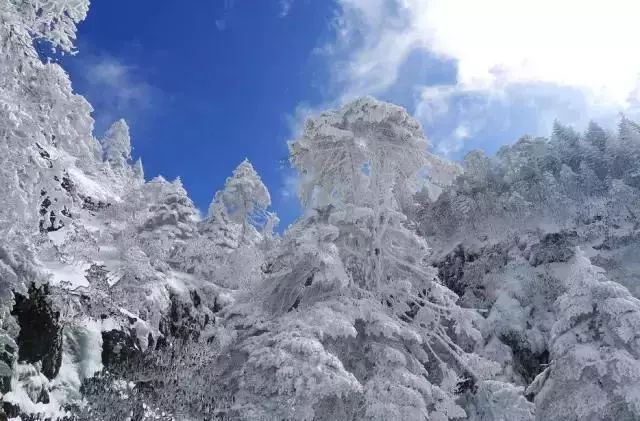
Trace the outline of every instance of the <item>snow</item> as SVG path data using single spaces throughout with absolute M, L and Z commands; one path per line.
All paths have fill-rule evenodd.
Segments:
M 120 202 L 121 198 L 113 191 L 108 188 L 104 183 L 100 183 L 92 179 L 79 169 L 71 166 L 68 171 L 79 192 L 84 195 L 90 197 L 95 200 L 106 202 Z
M 88 287 L 89 283 L 86 278 L 86 272 L 92 264 L 84 262 L 79 263 L 67 264 L 60 262 L 44 262 L 44 269 L 51 277 L 51 282 L 54 286 L 64 282 L 69 282 L 69 289 L 75 289 L 79 287 Z
M 100 326 L 101 332 L 105 332 L 119 329 L 122 327 L 121 326 L 120 322 L 113 318 L 109 317 L 110 318 L 103 319 L 101 320 L 101 324 Z
M 154 331 L 147 322 L 141 319 L 136 315 L 129 311 L 123 308 L 120 308 L 119 311 L 123 314 L 130 318 L 135 320 L 131 326 L 135 331 L 137 342 L 141 346 L 142 351 L 146 351 L 148 346 L 149 334 L 154 336 Z
M 119 308 L 119 311 L 126 316 L 133 319 L 137 319 L 139 317 L 128 310 L 124 308 L 120 307 L 122 308 Z
M 96 259 L 96 264 L 103 265 L 108 272 L 107 275 L 107 283 L 111 286 L 115 285 L 121 278 L 124 274 L 124 269 L 122 266 L 121 254 L 115 246 L 111 244 L 107 244 L 103 245 L 100 245 L 100 249 Z
M 184 293 L 188 291 L 187 285 L 196 285 L 196 278 L 192 275 L 182 272 L 173 270 L 168 273 L 166 281 L 168 287 L 174 291 L 178 293 Z
M 41 414 L 44 418 L 57 419 L 69 415 L 62 408 L 66 400 L 60 400 L 55 396 L 50 396 L 50 402 L 46 404 L 41 402 L 33 403 L 37 399 L 31 394 L 38 393 L 42 389 L 48 387 L 49 383 L 48 379 L 38 371 L 32 364 L 19 364 L 15 366 L 14 375 L 11 380 L 11 391 L 2 397 L 3 401 L 19 407 L 24 413 L 31 414 Z
M 64 242 L 66 236 L 69 231 L 69 227 L 64 227 L 56 231 L 50 232 L 48 235 L 49 239 L 57 246 L 61 246 Z
M 135 332 L 136 342 L 145 352 L 169 313 L 171 298 L 179 298 L 184 321 L 213 343 L 187 343 L 180 349 L 184 373 L 191 394 L 220 393 L 233 401 L 239 418 L 313 418 L 328 398 L 348 412 L 365 402 L 364 413 L 402 414 L 405 384 L 423 419 L 462 413 L 454 390 L 461 374 L 476 379 L 475 421 L 486 421 L 482 414 L 498 412 L 494 419 L 530 420 L 534 404 L 524 400 L 522 386 L 537 377 L 535 405 L 545 400 L 584 411 L 601 411 L 611 390 L 636 403 L 638 391 L 624 388 L 639 381 L 636 335 L 640 306 L 618 282 L 636 283 L 640 265 L 635 210 L 640 202 L 636 177 L 640 143 L 640 129 L 623 120 L 625 149 L 620 149 L 613 134 L 600 149 L 578 134 L 576 143 L 555 129 L 552 141 L 523 139 L 492 158 L 478 156 L 462 175 L 457 165 L 426 153 L 428 144 L 417 120 L 402 108 L 370 98 L 360 99 L 314 118 L 290 145 L 292 165 L 301 172 L 304 214 L 282 239 L 255 231 L 274 217 L 267 210 L 272 197 L 249 161 L 240 164 L 213 201 L 209 221 L 204 225 L 179 179 L 171 183 L 158 178 L 146 184 L 129 163 L 131 149 L 128 126 L 121 120 L 112 125 L 100 149 L 94 137 L 90 106 L 72 92 L 65 72 L 54 63 L 22 60 L 36 54 L 30 41 L 18 46 L 0 26 L 0 40 L 23 54 L 0 56 L 0 81 L 9 81 L 4 105 L 18 112 L 0 110 L 0 131 L 17 134 L 0 145 L 4 203 L 0 227 L 18 225 L 27 242 L 0 245 L 24 254 L 49 275 L 51 284 L 69 288 L 88 287 L 90 297 L 77 308 L 93 307 L 72 321 L 63 313 L 62 366 L 51 382 L 34 365 L 15 363 L 10 391 L 2 399 L 54 419 L 63 414 L 62 406 L 93 397 L 80 395 L 81 383 L 102 370 L 102 332 L 115 329 Z M 452 254 L 450 248 L 461 242 L 472 254 L 460 256 L 459 272 L 438 283 L 428 258 L 432 244 L 437 244 L 433 259 Z M 72 37 L 79 15 L 65 12 L 43 15 L 56 21 L 54 30 Z M 29 40 L 31 25 L 10 1 L 1 13 L 16 19 L 16 36 Z M 415 203 L 413 178 L 427 167 L 431 201 Z M 176 400 L 162 388 L 159 401 L 143 403 L 147 416 L 160 416 Z M 48 242 L 30 241 L 41 219 L 59 216 Z M 63 181 L 67 171 L 79 195 L 112 205 L 88 211 Z M 566 262 L 579 244 L 593 260 L 618 260 L 603 273 L 582 256 Z M 36 276 L 0 252 L 1 264 L 14 278 Z M 112 381 L 116 389 L 129 392 L 139 372 Z M 92 264 L 104 265 L 107 278 L 85 278 Z M 576 223 L 581 206 L 593 204 L 590 223 Z M 561 254 L 542 240 L 547 233 L 561 236 Z M 461 292 L 461 301 L 482 290 L 465 309 L 445 284 Z M 18 328 L 2 322 L 0 334 L 14 339 Z M 628 168 L 611 170 L 605 166 L 631 156 Z M 543 247 L 551 247 L 544 261 L 531 254 Z M 50 403 L 34 403 L 43 390 L 49 392 Z M 216 377 L 219 358 L 226 358 L 223 375 Z M 363 385 L 357 381 L 360 369 L 370 376 Z M 479 317 L 475 308 L 487 308 L 486 318 Z M 549 167 L 549 162 L 562 165 L 560 174 Z M 585 266 L 581 272 L 571 270 L 577 261 Z M 212 388 L 198 387 L 198 381 L 208 381 Z M 201 297 L 191 307 L 193 290 Z M 46 142 L 44 149 L 26 142 Z M 563 230 L 578 231 L 565 239 Z M 24 221 L 13 221 L 14 215 L 24 215 Z
M 81 397 L 79 391 L 82 381 L 93 376 L 103 368 L 101 356 L 102 348 L 101 322 L 86 318 L 82 322 L 72 327 L 65 329 L 62 362 L 59 373 L 53 381 L 53 389 L 51 394 L 58 402 L 67 402 Z
M 69 415 L 63 408 L 68 402 L 80 398 L 80 388 L 82 381 L 89 378 L 102 369 L 101 353 L 102 349 L 101 322 L 86 318 L 80 323 L 64 330 L 64 343 L 61 367 L 56 378 L 50 381 L 31 364 L 17 364 L 12 379 L 12 390 L 2 397 L 3 401 L 19 406 L 24 413 L 31 414 L 39 414 L 46 419 L 56 419 Z M 35 402 L 42 389 L 49 391 L 49 403 Z
M 138 318 L 132 326 L 135 331 L 138 342 L 143 352 L 147 350 L 148 346 L 149 334 L 153 331 L 146 322 Z

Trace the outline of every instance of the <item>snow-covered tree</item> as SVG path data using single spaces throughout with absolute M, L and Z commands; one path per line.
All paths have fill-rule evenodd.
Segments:
M 144 202 L 146 204 L 137 233 L 138 242 L 152 260 L 160 264 L 165 264 L 174 259 L 177 254 L 181 253 L 186 240 L 191 238 L 195 235 L 197 222 L 199 218 L 197 210 L 188 196 L 179 178 L 170 183 L 161 177 L 157 177 L 143 186 Z
M 142 162 L 141 158 L 138 158 L 135 163 L 133 167 L 134 176 L 139 180 L 139 181 L 144 182 L 144 171 Z
M 88 7 L 88 0 L 51 0 L 47 1 L 8 1 L 0 4 L 0 87 L 0 173 L 2 196 L 8 198 L 0 211 L 1 219 L 18 221 L 27 234 L 40 226 L 45 230 L 56 229 L 60 227 L 72 207 L 72 198 L 63 184 L 64 172 L 77 157 L 80 166 L 88 169 L 95 166 L 99 148 L 92 135 L 93 121 L 90 115 L 91 107 L 84 98 L 73 93 L 67 75 L 58 64 L 41 61 L 34 47 L 34 41 L 41 41 L 66 52 L 71 52 L 77 23 L 85 17 Z
M 58 48 L 65 53 L 73 52 L 76 35 L 76 24 L 85 19 L 89 8 L 89 0 L 46 0 L 42 1 L 10 1 L 3 4 L 2 11 L 7 14 L 5 18 L 15 32 L 28 34 L 36 40 L 44 41 L 50 44 L 52 48 Z
M 638 126 L 629 119 L 622 118 L 617 136 L 608 134 L 593 122 L 584 135 L 556 123 L 551 139 L 524 137 L 514 144 L 502 147 L 494 158 L 483 158 L 476 152 L 471 152 L 464 161 L 465 172 L 457 178 L 452 188 L 446 189 L 443 195 L 422 209 L 417 219 L 422 232 L 451 234 L 454 230 L 461 233 L 468 229 L 500 235 L 506 225 L 520 228 L 524 219 L 533 224 L 543 219 L 562 225 L 571 223 L 571 218 L 585 206 L 593 205 L 595 200 L 610 200 L 613 185 L 619 180 L 635 188 L 640 185 L 640 177 L 634 162 L 640 140 Z M 613 213 L 619 213 L 619 208 L 612 207 Z
M 604 152 L 606 148 L 607 138 L 608 136 L 604 129 L 595 122 L 591 121 L 588 126 L 587 130 L 585 134 L 585 140 L 590 144 L 597 148 L 600 152 Z
M 210 207 L 209 216 L 214 217 L 223 213 L 233 222 L 241 225 L 243 238 L 247 235 L 249 230 L 255 227 L 262 227 L 266 225 L 269 215 L 267 209 L 271 203 L 269 192 L 250 162 L 245 159 L 233 172 L 232 176 L 227 179 L 223 190 L 217 193 Z
M 129 128 L 125 120 L 121 119 L 112 124 L 109 129 L 108 129 L 102 142 L 105 160 L 111 164 L 115 168 L 127 168 L 129 160 L 131 159 L 131 148 Z
M 64 241 L 60 247 L 61 259 L 68 264 L 78 264 L 90 262 L 92 263 L 98 254 L 99 247 L 93 233 L 89 232 L 84 226 L 74 222 L 68 229 Z
M 441 163 L 426 152 L 428 144 L 417 121 L 412 118 L 400 107 L 380 102 L 370 98 L 364 98 L 347 105 L 339 110 L 324 113 L 318 119 L 307 121 L 302 138 L 290 142 L 291 162 L 302 174 L 300 197 L 309 210 L 316 206 L 332 205 L 336 210 L 333 216 L 336 225 L 344 222 L 344 237 L 343 253 L 350 253 L 349 260 L 359 260 L 362 265 L 359 282 L 376 287 L 394 276 L 385 272 L 385 268 L 400 267 L 404 270 L 411 267 L 421 274 L 420 262 L 397 255 L 416 245 L 403 248 L 415 240 L 416 236 L 405 229 L 404 224 L 406 218 L 400 211 L 400 198 L 406 196 L 411 182 L 421 169 L 433 162 Z M 397 241 L 407 241 L 401 247 Z M 438 174 L 435 170 L 431 177 L 436 178 Z M 426 255 L 427 248 L 421 248 Z
M 238 335 L 229 352 L 243 356 L 232 371 L 222 402 L 234 402 L 225 411 L 233 417 L 264 419 L 453 419 L 465 416 L 465 412 L 456 402 L 458 389 L 463 378 L 473 383 L 491 370 L 480 358 L 473 356 L 456 344 L 457 339 L 471 341 L 478 338 L 474 325 L 475 312 L 457 307 L 455 294 L 437 282 L 434 270 L 425 262 L 429 247 L 407 225 L 406 217 L 400 212 L 397 198 L 429 158 L 425 149 L 427 145 L 418 124 L 401 108 L 367 98 L 308 121 L 303 138 L 290 143 L 292 161 L 304 179 L 300 197 L 307 206 L 304 217 L 288 230 L 265 270 L 267 279 L 229 310 L 228 320 L 240 323 Z
M 421 168 L 434 158 L 426 152 L 428 144 L 422 133 L 419 124 L 400 107 L 382 103 L 370 98 L 364 98 L 348 105 L 341 109 L 324 113 L 319 118 L 308 120 L 302 137 L 289 143 L 291 162 L 301 173 L 300 196 L 305 206 L 333 204 L 337 201 L 355 205 L 390 206 L 399 190 L 406 188 L 406 183 Z
M 559 317 L 552 329 L 551 356 L 552 360 L 550 366 L 540 374 L 529 388 L 529 393 L 535 394 L 536 415 L 539 419 L 596 420 L 612 419 L 620 420 L 640 418 L 640 300 L 632 296 L 626 288 L 606 279 L 602 269 L 591 264 L 583 252 L 579 250 L 566 281 L 566 293 L 559 297 L 556 303 Z
M 272 232 L 278 220 L 276 215 L 266 209 L 270 204 L 270 194 L 249 161 L 244 160 L 234 171 L 231 177 L 227 179 L 224 188 L 215 194 L 206 217 L 198 225 L 198 235 L 185 246 L 184 253 L 184 267 L 188 272 L 197 274 L 228 288 L 237 289 L 252 286 L 258 282 L 262 275 L 261 269 L 264 262 L 264 256 L 277 240 Z
M 48 54 L 74 54 L 75 26 L 86 16 L 89 0 L 0 0 L 0 363 L 0 420 L 7 409 L 22 419 L 181 419 L 420 420 L 529 421 L 533 419 L 640 420 L 640 301 L 633 296 L 637 281 L 640 192 L 640 125 L 623 117 L 615 134 L 592 123 L 584 134 L 556 123 L 549 139 L 526 136 L 491 157 L 474 150 L 459 166 L 432 155 L 419 123 L 402 108 L 366 97 L 308 120 L 300 137 L 289 143 L 291 164 L 299 171 L 302 216 L 280 237 L 272 232 L 278 218 L 268 210 L 272 198 L 254 168 L 246 159 L 232 173 L 202 219 L 181 183 L 157 178 L 145 183 L 141 159 L 132 165 L 129 127 L 124 120 L 115 121 L 99 143 L 93 135 L 92 106 L 72 89 L 68 74 Z M 19 335 L 56 337 L 51 360 L 62 367 L 55 381 L 47 379 Z M 32 282 L 48 295 L 28 307 L 30 319 L 48 316 L 47 332 L 20 325 L 14 294 L 28 295 Z M 591 262 L 573 246 L 587 246 Z M 105 370 L 88 380 L 103 365 Z
M 493 380 L 486 380 L 479 383 L 478 388 L 469 409 L 467 416 L 470 421 L 534 421 L 535 406 L 523 396 L 523 388 L 514 386 L 512 384 Z

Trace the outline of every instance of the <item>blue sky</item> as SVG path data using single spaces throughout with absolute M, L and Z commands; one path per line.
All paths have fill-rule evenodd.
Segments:
M 467 151 L 478 147 L 494 153 L 500 145 L 517 140 L 523 134 L 546 135 L 555 117 L 580 129 L 590 118 L 611 123 L 619 110 L 633 112 L 635 103 L 624 96 L 633 88 L 640 63 L 629 62 L 622 43 L 616 56 L 604 42 L 602 52 L 612 63 L 610 75 L 597 66 L 599 39 L 592 39 L 589 19 L 595 18 L 602 27 L 610 19 L 613 27 L 633 11 L 618 7 L 619 16 L 603 16 L 598 7 L 560 8 L 551 0 L 523 1 L 520 7 L 507 8 L 502 0 L 291 0 L 213 0 L 198 2 L 108 0 L 93 2 L 87 20 L 80 25 L 78 36 L 79 55 L 63 60 L 77 92 L 85 95 L 94 106 L 98 137 L 113 120 L 123 117 L 130 123 L 135 156 L 142 156 L 147 178 L 160 174 L 170 179 L 180 176 L 198 208 L 204 209 L 238 163 L 248 157 L 271 191 L 273 206 L 286 226 L 299 212 L 294 194 L 295 178 L 282 164 L 287 155 L 286 141 L 294 135 L 304 117 L 361 95 L 372 95 L 403 105 L 420 120 L 436 152 L 457 160 Z M 537 16 L 548 21 L 543 35 L 528 26 Z M 565 60 L 562 48 L 573 51 Z M 582 37 L 570 38 L 566 33 L 578 33 Z M 567 22 L 575 22 L 576 28 L 566 28 Z M 608 84 L 609 79 L 629 83 Z
M 281 3 L 265 1 L 216 1 L 198 2 L 187 8 L 181 2 L 111 0 L 94 2 L 87 20 L 81 24 L 78 36 L 79 54 L 65 62 L 77 91 L 87 97 L 94 107 L 97 133 L 102 132 L 112 120 L 122 117 L 130 122 L 135 156 L 142 156 L 147 178 L 160 174 L 170 179 L 180 176 L 197 206 L 205 211 L 213 195 L 236 166 L 246 157 L 252 162 L 271 191 L 274 206 L 288 223 L 297 213 L 296 199 L 279 194 L 286 175 L 281 163 L 287 156 L 286 141 L 291 132 L 288 116 L 302 99 L 317 102 L 322 101 L 321 66 L 314 62 L 313 51 L 320 39 L 327 36 L 332 7 L 328 2 L 301 2 L 283 18 Z

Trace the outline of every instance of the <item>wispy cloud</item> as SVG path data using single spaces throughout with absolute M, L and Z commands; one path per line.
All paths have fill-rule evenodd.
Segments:
M 216 27 L 219 31 L 223 31 L 227 29 L 227 23 L 226 19 L 222 18 L 220 19 L 216 19 L 215 22 L 214 21 Z
M 112 122 L 120 118 L 124 118 L 133 124 L 161 105 L 164 95 L 160 90 L 147 82 L 141 70 L 137 67 L 113 56 L 104 54 L 96 56 L 80 56 L 75 64 L 78 68 L 77 76 L 74 80 L 74 85 L 92 104 L 95 110 L 94 115 L 97 130 L 102 131 Z
M 235 6 L 235 0 L 223 0 L 223 8 L 222 12 L 217 19 L 215 19 L 214 23 L 218 31 L 224 31 L 229 28 L 233 10 Z
M 343 102 L 357 96 L 371 94 L 393 100 L 399 84 L 411 91 L 413 99 L 409 106 L 419 117 L 432 141 L 441 152 L 450 155 L 479 144 L 477 139 L 491 131 L 510 136 L 519 130 L 545 135 L 554 117 L 581 128 L 591 119 L 614 121 L 618 112 L 635 113 L 640 102 L 640 55 L 633 54 L 640 29 L 633 21 L 640 13 L 640 3 L 623 0 L 598 1 L 566 0 L 561 2 L 550 0 L 337 0 L 338 8 L 333 25 L 335 38 L 320 49 L 331 69 L 330 90 L 335 94 L 328 101 Z M 440 75 L 427 72 L 413 72 L 409 81 L 401 72 L 411 55 L 421 53 L 456 64 L 455 80 L 447 83 L 438 80 Z M 504 142 L 516 140 L 493 137 L 492 142 Z
M 300 102 L 292 113 L 285 116 L 286 121 L 289 133 L 289 140 L 294 139 L 300 136 L 304 128 L 304 122 L 309 118 L 318 114 L 323 110 L 318 107 L 305 102 Z
M 293 199 L 297 198 L 299 185 L 299 178 L 297 174 L 293 173 L 288 173 L 284 178 L 280 193 L 283 198 L 288 199 Z
M 280 0 L 279 2 L 280 10 L 280 14 L 279 12 L 280 17 L 284 17 L 288 16 L 291 10 L 294 0 Z

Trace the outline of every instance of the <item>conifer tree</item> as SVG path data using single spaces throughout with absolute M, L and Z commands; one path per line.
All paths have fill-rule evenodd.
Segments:
M 552 361 L 549 367 L 537 377 L 530 387 L 529 393 L 535 394 L 536 414 L 539 419 L 594 420 L 614 419 L 621 420 L 640 418 L 640 300 L 632 296 L 626 288 L 614 282 L 607 280 L 602 269 L 591 264 L 583 252 L 578 251 L 566 281 L 566 291 L 556 302 L 559 317 L 552 329 L 551 357 Z
M 129 128 L 126 122 L 122 118 L 112 124 L 105 134 L 105 137 L 102 142 L 105 160 L 111 164 L 114 168 L 119 169 L 128 167 L 128 163 L 131 158 L 131 148 Z

